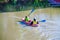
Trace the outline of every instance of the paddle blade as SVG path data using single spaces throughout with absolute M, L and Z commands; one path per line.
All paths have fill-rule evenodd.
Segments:
M 40 20 L 42 21 L 38 21 L 41 22 L 46 22 L 46 20 Z
M 32 9 L 28 16 L 32 14 L 33 13 L 35 9 L 33 7 Z
M 34 8 L 33 8 L 30 13 L 34 12 Z

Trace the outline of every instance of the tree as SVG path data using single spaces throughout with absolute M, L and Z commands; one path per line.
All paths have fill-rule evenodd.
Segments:
M 34 0 L 34 6 L 39 6 L 39 0 Z
M 15 5 L 17 1 L 18 0 L 12 0 L 13 4 Z

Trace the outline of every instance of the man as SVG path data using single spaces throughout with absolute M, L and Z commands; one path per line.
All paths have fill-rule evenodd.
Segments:
M 25 21 L 28 22 L 29 20 L 29 19 L 26 15 L 25 17 Z
M 37 24 L 38 24 L 38 23 L 35 18 L 34 19 L 31 23 L 30 25 Z

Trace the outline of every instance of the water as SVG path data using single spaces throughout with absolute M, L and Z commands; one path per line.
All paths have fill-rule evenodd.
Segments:
M 37 37 L 39 37 L 39 40 L 44 40 L 42 39 L 46 38 L 46 40 L 59 40 L 60 38 L 60 18 L 59 20 L 60 14 L 55 14 L 53 15 L 52 13 L 52 17 L 50 14 L 46 13 L 38 13 L 40 14 L 35 14 L 31 16 L 30 14 L 30 17 L 32 21 L 34 17 L 35 19 L 36 17 L 37 21 L 46 20 L 46 22 L 40 22 L 38 27 L 34 27 L 22 25 L 21 24 L 19 25 L 20 29 L 23 29 L 19 31 L 28 30 L 22 33 L 25 34 L 22 36 L 22 40 L 28 39 L 23 36 L 25 35 L 26 36 L 28 37 L 32 35 L 30 34 L 28 33 L 31 32 L 32 34 L 36 33 L 35 34 L 34 36 L 33 34 L 34 38 L 36 34 L 36 38 Z M 29 34 L 29 36 L 26 35 Z M 27 33 L 27 31 L 28 31 L 28 32 Z M 32 40 L 32 39 L 31 38 L 31 40 Z

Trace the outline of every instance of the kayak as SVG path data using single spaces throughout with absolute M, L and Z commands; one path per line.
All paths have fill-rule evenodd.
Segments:
M 34 27 L 38 27 L 38 24 L 34 24 L 30 25 L 32 21 L 33 20 L 29 20 L 27 23 L 23 18 L 21 22 L 23 22 L 25 25 Z

